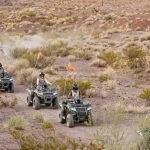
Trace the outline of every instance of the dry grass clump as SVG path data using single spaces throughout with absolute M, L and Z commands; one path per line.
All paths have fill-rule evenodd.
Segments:
M 15 70 L 19 70 L 18 71 L 22 69 L 29 68 L 29 64 L 28 60 L 24 59 L 18 59 L 15 63 Z
M 106 61 L 105 61 L 101 59 L 96 59 L 92 61 L 91 66 L 96 67 L 106 67 L 107 65 Z
M 145 102 L 145 106 L 149 107 L 150 105 L 150 88 L 145 88 L 145 90 L 144 88 L 142 92 L 139 96 L 140 98 L 146 100 Z
M 90 98 L 91 97 L 96 97 L 97 95 L 96 89 L 92 88 L 87 90 L 86 91 L 86 96 Z
M 114 72 L 113 68 L 107 67 L 109 68 L 105 69 L 105 71 L 100 74 L 99 77 L 99 81 L 101 82 L 105 82 L 105 81 L 114 79 L 115 75 L 115 70 Z
M 138 114 L 142 114 L 146 113 L 150 111 L 150 108 L 146 107 L 142 105 L 142 106 L 127 105 L 126 105 L 121 102 L 119 102 L 113 105 L 112 106 L 115 111 L 122 110 L 121 112 L 124 113 L 131 113 Z
M 16 105 L 18 104 L 18 98 L 15 96 L 10 96 L 12 97 L 5 95 L 2 94 L 0 97 L 0 108 L 12 108 Z
M 27 69 L 23 69 L 19 71 L 16 72 L 16 82 L 21 85 L 36 85 L 36 81 L 39 74 L 38 70 L 37 70 L 33 68 L 29 68 Z
M 24 130 L 26 126 L 26 122 L 23 116 L 13 116 L 15 117 L 11 117 L 8 121 L 8 128 L 10 129 L 23 130 Z
M 108 65 L 113 66 L 113 64 L 117 61 L 118 57 L 116 53 L 113 51 L 107 51 L 109 52 L 101 53 L 97 56 L 97 57 L 105 61 Z
M 67 49 L 65 48 L 61 48 L 57 50 L 56 53 L 57 56 L 65 57 L 69 55 L 70 53 L 71 52 Z
M 37 113 L 33 115 L 33 119 L 39 122 L 44 122 L 44 118 L 43 114 L 39 113 Z
M 16 48 L 12 50 L 11 53 L 12 57 L 15 58 L 22 58 L 29 50 L 30 49 L 22 48 Z
M 72 50 L 71 55 L 73 55 L 78 59 L 90 60 L 92 57 L 92 53 L 85 50 L 75 49 L 77 50 Z
M 144 34 L 146 35 L 142 35 L 140 38 L 140 40 L 141 42 L 150 40 L 150 34 Z
M 55 134 L 57 133 L 55 130 L 54 126 L 50 122 L 46 121 L 44 121 L 40 127 L 42 134 L 42 135 L 37 134 L 39 133 L 28 133 L 30 132 L 25 133 L 20 131 L 15 130 L 11 130 L 9 131 L 10 135 L 12 135 L 13 138 L 16 139 L 17 143 L 18 143 L 18 147 L 20 147 L 20 149 L 36 150 L 40 149 L 41 150 L 48 149 L 71 150 L 77 150 L 82 149 L 93 150 L 97 149 L 98 150 L 103 150 L 104 148 L 104 147 L 101 141 L 96 142 L 90 141 L 90 143 L 83 143 L 83 141 L 81 139 L 77 140 L 77 141 L 71 138 L 61 134 Z
M 128 66 L 131 68 L 141 68 L 145 67 L 146 59 L 145 60 L 146 54 L 142 48 L 137 46 L 134 44 L 130 45 L 129 45 L 123 49 L 123 53 L 124 53 L 126 60 L 127 58 Z
M 77 59 L 76 56 L 72 55 L 69 55 L 68 57 L 69 61 L 75 61 Z
M 114 80 L 109 80 L 107 81 L 103 84 L 106 89 L 111 90 L 115 89 L 117 86 L 117 82 Z
M 100 94 L 101 98 L 105 99 L 107 96 L 108 95 L 106 90 L 104 89 L 103 88 L 100 92 Z

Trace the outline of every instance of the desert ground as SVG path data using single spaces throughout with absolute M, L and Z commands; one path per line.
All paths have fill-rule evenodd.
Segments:
M 86 144 L 91 141 L 103 145 L 100 149 L 115 150 L 125 150 L 136 149 L 141 137 L 135 132 L 144 127 L 149 127 L 150 120 L 149 115 L 150 106 L 148 103 L 150 99 L 150 0 L 67 0 L 0 0 L 0 61 L 3 65 L 6 71 L 10 73 L 13 77 L 15 82 L 15 93 L 4 92 L 0 93 L 0 150 L 15 150 L 24 149 L 19 142 L 9 131 L 16 130 L 23 135 L 32 133 L 36 133 L 39 138 L 43 135 L 41 127 L 43 120 L 50 122 L 55 129 L 57 138 L 60 139 L 60 134 L 78 141 L 80 139 Z M 63 99 L 67 97 L 69 85 L 62 86 L 60 83 L 62 79 L 69 80 L 76 82 L 90 82 L 90 88 L 83 86 L 86 97 L 83 102 L 92 104 L 92 108 L 94 127 L 86 124 L 87 123 L 77 124 L 72 128 L 68 128 L 66 124 L 59 123 L 59 115 L 60 109 L 53 109 L 49 107 L 42 106 L 38 111 L 26 105 L 27 93 L 27 88 L 35 82 L 41 70 L 46 73 L 46 77 L 58 91 L 59 95 L 59 103 Z M 22 116 L 25 122 L 25 126 L 20 130 L 15 129 L 13 126 L 9 126 L 9 120 L 15 116 Z M 12 108 L 9 104 L 15 96 L 17 100 L 16 104 Z M 67 71 L 67 66 L 70 61 L 75 71 Z M 34 118 L 39 113 L 44 119 L 40 121 Z M 36 58 L 39 52 L 42 54 L 39 60 Z M 148 92 L 144 93 L 145 88 Z M 34 148 L 26 148 L 30 150 Z M 139 95 L 144 94 L 144 97 Z M 69 147 L 67 149 L 74 149 Z M 92 149 L 91 147 L 86 149 Z

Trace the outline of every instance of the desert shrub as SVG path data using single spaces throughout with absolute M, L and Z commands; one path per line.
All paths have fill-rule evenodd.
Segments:
M 33 115 L 33 119 L 39 122 L 44 122 L 44 117 L 41 113 L 37 113 Z
M 148 106 L 150 106 L 150 89 L 148 88 L 144 88 L 146 89 L 143 89 L 142 93 L 138 96 L 142 99 L 145 99 L 146 101 L 145 105 Z
M 15 117 L 11 117 L 8 121 L 8 128 L 10 129 L 23 130 L 24 130 L 26 126 L 26 122 L 23 116 L 13 116 Z
M 105 61 L 101 59 L 96 59 L 92 61 L 91 66 L 96 67 L 106 67 L 107 65 L 106 61 Z
M 15 96 L 11 96 L 11 97 L 6 95 L 2 95 L 1 97 L 0 95 L 0 107 L 3 108 L 7 108 L 5 107 L 9 108 L 13 108 L 17 103 L 18 105 L 18 98 Z
M 72 55 L 69 55 L 68 57 L 69 61 L 75 61 L 77 59 L 76 56 Z
M 34 17 L 36 16 L 36 13 L 34 11 L 26 10 L 22 12 L 21 15 L 21 16 L 25 16 Z
M 150 40 L 150 34 L 145 34 L 147 35 L 142 35 L 140 38 L 140 40 L 141 42 Z
M 90 60 L 92 57 L 92 53 L 89 52 L 85 50 L 81 50 L 77 49 L 78 50 L 72 50 L 71 55 L 77 56 L 75 57 L 78 59 Z
M 58 56 L 65 57 L 69 55 L 70 54 L 69 50 L 68 50 L 64 48 L 61 48 L 57 50 L 56 55 Z
M 54 24 L 55 23 L 47 19 L 45 20 L 44 20 L 43 24 L 48 25 L 46 26 L 50 26 Z
M 29 69 L 23 69 L 19 71 L 16 72 L 16 82 L 21 85 L 36 85 L 36 81 L 39 74 L 39 73 L 36 69 L 32 68 L 27 68 Z
M 105 62 L 111 66 L 113 66 L 113 65 L 117 60 L 117 54 L 113 51 L 108 51 L 110 52 L 106 52 L 98 56 L 100 58 L 105 61 L 107 61 Z
M 48 27 L 46 25 L 42 25 L 41 27 L 41 31 L 44 32 L 48 31 Z
M 106 81 L 104 85 L 106 89 L 111 90 L 115 89 L 117 86 L 117 82 L 114 80 L 109 80 L 107 81 Z
M 98 77 L 100 82 L 104 82 L 108 80 L 109 80 L 109 75 L 107 74 L 102 74 Z
M 28 51 L 28 49 L 24 48 L 16 48 L 11 51 L 11 56 L 12 54 L 13 58 L 22 58 Z
M 77 80 L 79 81 L 75 81 L 72 79 L 68 79 L 62 78 L 58 80 L 57 79 L 57 83 L 60 89 L 61 93 L 64 91 L 66 92 L 63 94 L 68 94 L 72 89 L 72 85 L 75 83 L 77 83 L 81 92 L 81 93 L 85 94 L 88 89 L 92 88 L 91 82 L 89 81 L 87 81 L 83 82 L 85 81 L 81 81 Z M 65 87 L 65 91 L 64 89 Z
M 145 65 L 145 53 L 141 48 L 136 46 L 137 45 L 131 45 L 127 46 L 127 47 L 123 49 L 123 52 L 128 61 L 128 66 L 131 68 L 135 68 L 144 67 Z
M 15 70 L 20 70 L 24 68 L 24 69 L 29 67 L 29 63 L 28 60 L 24 59 L 18 59 L 15 63 Z
M 19 131 L 15 130 L 11 130 L 9 131 L 10 135 L 12 135 L 15 140 L 16 138 L 19 147 L 23 150 L 27 149 L 30 150 L 48 150 L 52 149 L 67 150 L 77 150 L 81 149 L 92 150 L 98 149 L 96 150 L 103 150 L 104 148 L 103 144 L 100 142 L 95 143 L 93 142 L 92 141 L 86 144 L 83 143 L 81 139 L 80 139 L 77 141 L 71 138 L 64 135 L 60 134 L 59 135 L 55 134 L 55 130 L 53 126 L 50 122 L 46 121 L 47 122 L 43 122 L 42 127 L 42 132 L 43 134 L 39 136 L 38 134 L 32 133 L 27 133 L 25 134 Z
M 86 96 L 90 98 L 91 97 L 96 97 L 97 95 L 96 90 L 93 88 L 86 90 Z
M 104 82 L 111 79 L 112 80 L 115 76 L 115 72 L 112 68 L 108 67 L 109 68 L 105 69 L 105 71 L 99 75 L 99 80 L 100 82 Z

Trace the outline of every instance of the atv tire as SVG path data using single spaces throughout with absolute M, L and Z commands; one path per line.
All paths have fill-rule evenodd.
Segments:
M 33 99 L 33 108 L 36 110 L 40 109 L 40 102 L 38 97 L 36 95 Z
M 13 82 L 10 86 L 10 93 L 14 93 L 15 92 L 15 88 Z
M 92 113 L 90 113 L 92 112 L 88 113 L 88 123 L 91 127 L 92 126 L 94 125 Z
M 46 106 L 50 106 L 50 104 L 45 104 Z
M 74 122 L 73 117 L 70 113 L 69 115 L 68 113 L 66 121 L 67 122 L 67 126 L 70 128 L 74 126 Z
M 66 123 L 66 119 L 63 118 L 63 115 L 64 117 L 62 110 L 59 114 L 59 122 L 62 124 Z
M 52 103 L 53 109 L 58 109 L 59 105 L 58 100 L 58 98 L 55 98 Z
M 27 98 L 27 106 L 33 106 L 33 105 L 30 98 L 29 97 L 28 95 Z

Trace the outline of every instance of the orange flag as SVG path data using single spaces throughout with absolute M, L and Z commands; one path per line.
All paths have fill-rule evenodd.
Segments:
M 37 56 L 37 60 L 39 60 L 41 58 L 42 54 L 40 51 Z
M 73 71 L 75 70 L 69 62 L 68 65 L 68 70 Z

